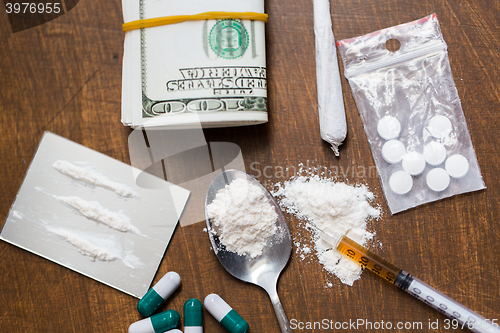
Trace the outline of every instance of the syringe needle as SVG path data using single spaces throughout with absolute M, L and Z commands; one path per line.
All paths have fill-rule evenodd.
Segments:
M 500 332 L 500 328 L 496 322 L 488 320 L 409 274 L 352 240 L 346 236 L 342 236 L 340 239 L 318 228 L 323 239 L 335 247 L 340 252 L 347 257 L 356 262 L 365 269 L 369 270 L 417 298 L 442 313 L 460 323 L 461 328 L 467 328 L 474 332 L 485 333 Z

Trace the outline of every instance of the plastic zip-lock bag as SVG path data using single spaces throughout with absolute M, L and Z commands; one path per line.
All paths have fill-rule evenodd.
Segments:
M 337 42 L 345 69 L 344 73 L 349 82 L 357 107 L 361 117 L 390 211 L 394 214 L 419 205 L 462 193 L 484 189 L 484 184 L 453 78 L 447 52 L 447 46 L 442 36 L 437 16 L 434 14 L 419 20 L 385 29 L 366 35 Z M 391 42 L 398 44 L 399 49 L 387 49 Z

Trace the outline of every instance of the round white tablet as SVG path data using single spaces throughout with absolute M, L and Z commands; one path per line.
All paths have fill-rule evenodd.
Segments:
M 445 164 L 445 168 L 449 175 L 454 178 L 460 178 L 464 176 L 468 171 L 469 167 L 469 163 L 467 159 L 467 158 L 462 155 L 458 154 L 456 154 L 451 156 L 447 159 Z
M 387 162 L 392 164 L 399 163 L 406 152 L 405 145 L 404 147 L 403 143 L 397 140 L 390 140 L 385 143 L 382 148 L 382 156 Z
M 399 135 L 401 130 L 401 126 L 399 121 L 394 117 L 390 116 L 386 116 L 379 120 L 377 127 L 377 130 L 379 134 L 383 139 L 388 140 L 396 139 Z
M 426 182 L 429 188 L 434 191 L 439 192 L 444 190 L 449 186 L 450 182 L 450 177 L 448 173 L 445 169 L 439 168 L 435 168 L 430 171 L 429 172 L 426 177 Z
M 389 185 L 391 189 L 394 193 L 402 195 L 408 193 L 411 189 L 413 185 L 413 180 L 410 174 L 404 171 L 398 171 L 394 173 L 390 177 L 389 181 Z
M 403 169 L 411 175 L 414 176 L 421 174 L 424 170 L 426 165 L 426 163 L 425 159 L 423 155 L 417 152 L 411 152 L 409 153 L 404 155 L 402 159 L 402 163 Z
M 435 116 L 430 120 L 427 128 L 432 136 L 438 139 L 441 139 L 447 136 L 452 130 L 452 124 L 448 117 L 441 115 L 437 115 L 439 116 Z
M 424 146 L 423 155 L 427 163 L 428 163 L 435 166 L 440 165 L 445 160 L 447 155 L 446 148 L 440 143 L 433 141 Z

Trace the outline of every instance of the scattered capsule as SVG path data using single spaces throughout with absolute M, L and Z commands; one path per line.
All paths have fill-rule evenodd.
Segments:
M 128 333 L 162 333 L 173 329 L 178 327 L 180 320 L 180 316 L 178 312 L 174 310 L 168 310 L 163 312 L 162 312 L 145 319 L 136 322 L 130 325 Z
M 217 294 L 210 294 L 205 298 L 204 303 L 205 307 L 208 311 L 225 329 L 231 333 L 244 333 L 248 332 L 249 328 L 248 323 Z
M 137 305 L 137 309 L 142 316 L 147 317 L 151 316 L 163 303 L 178 287 L 180 285 L 181 279 L 178 273 L 174 272 L 168 272 L 140 299 Z
M 203 305 L 198 299 L 192 298 L 185 302 L 184 307 L 184 333 L 203 333 Z

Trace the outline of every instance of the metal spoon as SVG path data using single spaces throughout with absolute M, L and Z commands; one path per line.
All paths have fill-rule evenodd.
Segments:
M 285 312 L 279 299 L 276 287 L 279 276 L 289 259 L 291 252 L 291 240 L 287 223 L 280 208 L 268 190 L 255 178 L 243 172 L 236 170 L 226 170 L 216 177 L 209 187 L 206 198 L 205 207 L 212 203 L 218 191 L 236 179 L 245 179 L 263 189 L 266 196 L 274 207 L 278 217 L 276 222 L 277 232 L 268 242 L 262 254 L 254 259 L 249 256 L 241 256 L 236 253 L 227 251 L 225 247 L 220 241 L 219 237 L 213 232 L 212 226 L 212 222 L 206 214 L 206 220 L 208 232 L 213 249 L 223 267 L 232 275 L 239 279 L 262 287 L 268 294 L 272 302 L 280 328 L 282 333 L 292 333 L 289 321 L 286 316 Z

